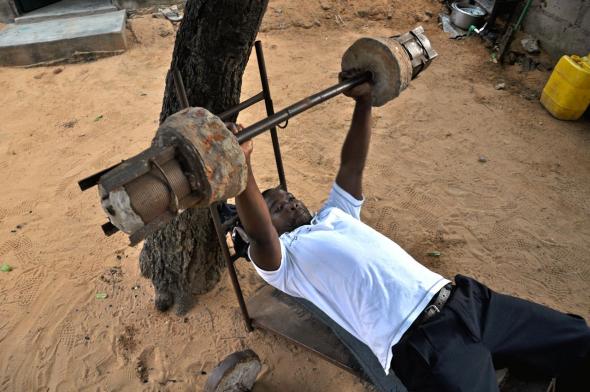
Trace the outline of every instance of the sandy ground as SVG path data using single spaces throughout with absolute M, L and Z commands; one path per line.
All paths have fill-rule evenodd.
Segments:
M 144 390 L 200 390 L 209 372 L 226 354 L 249 347 L 258 353 L 265 365 L 254 391 L 363 391 L 367 388 L 355 377 L 282 340 L 262 332 L 246 333 L 227 276 L 184 317 L 160 313 L 153 308 L 151 283 L 140 276 L 138 264 L 139 247 L 129 248 L 126 236 L 103 237 L 99 225 L 105 221 L 94 192 L 80 193 L 75 181 L 145 149 L 155 132 L 174 36 L 170 23 L 147 16 L 130 20 L 137 41 L 125 54 L 91 63 L 32 69 L 0 68 L 0 261 L 13 265 L 14 271 L 0 274 L 0 391 Z M 451 41 L 423 11 L 437 12 L 439 3 L 426 0 L 398 9 L 399 2 L 380 2 L 365 8 L 334 1 L 307 1 L 297 6 L 279 0 L 271 2 L 261 32 L 275 105 L 278 109 L 336 81 L 340 55 L 357 38 L 364 35 L 390 35 L 422 23 L 441 56 L 400 98 L 374 111 L 374 136 L 366 172 L 364 220 L 400 244 L 425 265 L 450 278 L 458 273 L 470 275 L 499 290 L 590 318 L 590 127 L 588 121 L 564 122 L 552 118 L 532 96 L 540 91 L 549 74 L 538 71 L 519 73 L 517 67 L 502 68 L 489 62 L 489 54 L 477 40 Z M 338 165 L 339 151 L 354 107 L 349 99 L 341 96 L 294 119 L 281 134 L 287 176 L 291 190 L 315 209 L 325 199 Z M 262 187 L 277 184 L 269 137 L 264 135 L 255 141 L 254 168 Z M 263 285 L 251 266 L 239 261 L 240 279 L 247 296 Z M 254 55 L 244 77 L 243 96 L 252 96 L 260 90 Z M 264 115 L 262 105 L 239 116 L 246 126 Z M 507 82 L 505 91 L 493 88 L 500 81 Z M 425 255 L 434 250 L 442 252 L 439 259 Z M 107 299 L 96 299 L 96 293 L 108 293 Z

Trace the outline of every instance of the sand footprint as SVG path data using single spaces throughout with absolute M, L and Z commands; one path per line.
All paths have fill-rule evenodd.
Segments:
M 408 212 L 417 217 L 418 222 L 426 229 L 432 230 L 437 228 L 439 224 L 439 218 L 427 209 L 420 207 L 410 200 L 406 200 L 401 203 L 401 207 Z
M 33 264 L 34 257 L 33 256 L 34 253 L 32 240 L 25 236 L 20 236 L 6 241 L 0 245 L 0 256 L 5 256 L 12 252 L 17 259 L 22 263 L 21 267 Z
M 15 216 L 26 215 L 31 214 L 34 209 L 39 202 L 32 200 L 26 200 L 13 207 L 7 208 L 0 208 L 0 219 L 11 216 Z
M 66 197 L 67 199 L 71 199 L 82 191 L 78 187 L 78 182 L 82 177 L 81 171 L 76 171 L 78 173 L 64 177 L 59 183 L 55 189 L 55 196 Z
M 559 265 L 561 265 L 565 272 L 570 276 L 582 282 L 590 282 L 590 263 L 588 263 L 588 258 L 587 253 L 583 248 L 561 245 L 556 245 L 554 246 L 550 246 L 546 248 L 549 258 L 548 262 Z
M 571 291 L 569 283 L 569 275 L 559 265 L 555 264 L 544 267 L 542 274 L 535 274 L 529 277 L 532 280 L 537 280 L 548 292 L 552 297 L 558 300 L 571 295 Z
M 141 354 L 138 356 L 136 364 L 136 374 L 142 383 L 147 383 L 151 381 L 158 382 L 164 382 L 166 379 L 166 370 L 163 365 L 162 361 L 162 357 L 159 347 L 149 346 L 142 350 Z
M 59 334 L 58 343 L 64 347 L 67 352 L 71 351 L 76 345 L 82 343 L 82 336 L 76 333 L 71 321 L 68 316 L 61 324 L 59 328 Z
M 398 224 L 394 221 L 393 217 L 397 211 L 395 209 L 389 206 L 387 206 L 380 209 L 376 212 L 377 219 L 373 227 L 378 231 L 386 236 L 390 238 L 394 238 L 397 236 L 398 228 Z
M 32 270 L 24 271 L 21 275 L 17 277 L 14 287 L 12 291 L 14 293 L 12 299 L 8 297 L 8 302 L 15 302 L 20 306 L 24 308 L 28 307 L 37 297 L 42 281 L 43 283 L 44 275 L 39 269 L 34 269 Z

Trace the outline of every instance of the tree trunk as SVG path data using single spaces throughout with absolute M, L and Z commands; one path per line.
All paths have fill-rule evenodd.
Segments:
M 204 107 L 213 113 L 220 113 L 239 103 L 242 76 L 264 13 L 269 0 L 188 0 L 184 16 L 178 31 L 170 69 L 178 68 L 183 78 L 190 106 Z M 156 291 L 155 306 L 163 312 L 176 304 L 177 314 L 184 314 L 194 303 L 194 295 L 207 292 L 219 281 L 224 264 L 208 209 L 188 209 L 164 228 L 146 238 L 140 257 L 140 267 L 143 275 L 152 280 Z M 171 71 L 167 75 L 162 109 L 160 117 L 161 122 L 181 108 L 177 99 Z

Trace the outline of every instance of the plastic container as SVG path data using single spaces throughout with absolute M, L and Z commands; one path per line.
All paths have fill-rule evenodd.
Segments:
M 576 120 L 580 118 L 587 108 L 590 103 L 590 55 L 581 57 L 575 55 L 571 56 L 562 56 L 552 73 L 543 90 L 540 101 L 545 108 L 555 117 L 562 120 Z

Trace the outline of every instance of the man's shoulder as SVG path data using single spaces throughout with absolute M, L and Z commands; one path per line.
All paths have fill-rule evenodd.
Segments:
M 314 215 L 310 223 L 311 224 L 301 226 L 294 230 L 283 234 L 278 238 L 286 245 L 291 245 L 294 243 L 308 240 L 313 242 L 314 240 L 319 239 L 313 234 L 318 231 L 334 230 L 336 224 L 355 225 L 360 223 L 363 224 L 361 221 L 355 218 L 337 206 L 325 206 Z M 325 241 L 325 237 L 322 237 L 322 241 Z

